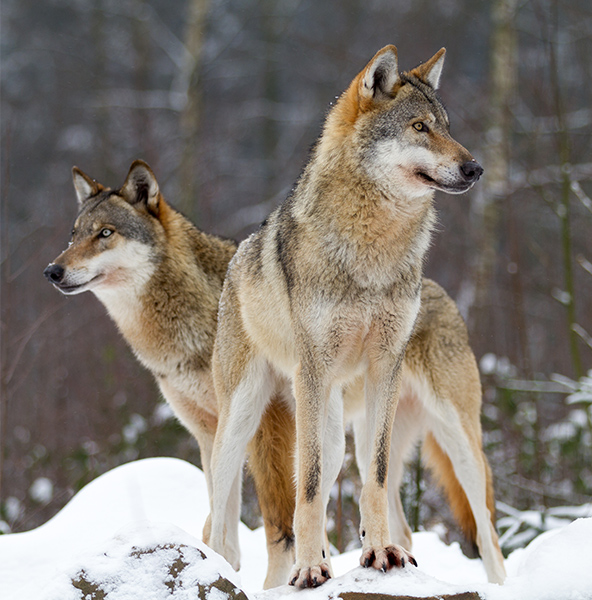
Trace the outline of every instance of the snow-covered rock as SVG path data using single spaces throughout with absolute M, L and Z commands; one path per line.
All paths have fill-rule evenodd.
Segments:
M 95 480 L 78 493 L 62 511 L 42 527 L 26 533 L 0 535 L 0 600 L 159 600 L 163 599 L 238 600 L 277 600 L 296 594 L 299 600 L 384 600 L 396 598 L 444 598 L 463 600 L 592 600 L 592 518 L 578 519 L 566 526 L 540 535 L 527 548 L 514 551 L 506 562 L 509 580 L 502 586 L 487 583 L 481 560 L 465 558 L 457 544 L 446 546 L 435 533 L 424 532 L 413 535 L 413 551 L 420 568 L 408 566 L 385 573 L 359 567 L 359 549 L 333 558 L 335 578 L 315 590 L 297 590 L 288 585 L 262 592 L 267 561 L 263 528 L 253 531 L 241 524 L 239 535 L 242 553 L 242 569 L 237 575 L 224 559 L 201 543 L 201 532 L 209 510 L 205 480 L 202 471 L 183 461 L 166 457 L 139 461 L 118 467 Z
M 42 596 L 44 600 L 136 600 L 148 598 L 156 600 L 197 600 L 247 600 L 247 596 L 239 588 L 236 582 L 238 576 L 224 560 L 210 550 L 200 541 L 172 525 L 145 523 L 128 527 L 99 547 L 79 557 L 52 581 L 48 585 Z

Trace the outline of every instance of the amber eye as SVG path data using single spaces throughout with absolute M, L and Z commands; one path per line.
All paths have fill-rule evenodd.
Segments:
M 417 122 L 413 124 L 414 129 L 419 132 L 427 132 L 428 130 L 427 126 L 422 122 Z
M 112 235 L 113 232 L 114 231 L 108 228 L 103 228 L 99 233 L 98 237 L 102 238 L 106 238 Z

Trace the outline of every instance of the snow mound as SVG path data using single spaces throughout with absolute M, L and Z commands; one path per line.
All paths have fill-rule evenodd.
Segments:
M 581 518 L 564 527 L 543 533 L 530 543 L 527 548 L 514 551 L 506 562 L 508 577 L 503 587 L 504 595 L 491 595 L 492 600 L 511 598 L 529 598 L 540 600 L 592 600 L 592 518 Z
M 56 577 L 48 586 L 43 596 L 44 600 L 79 600 L 83 598 L 104 598 L 110 600 L 135 600 L 148 597 L 155 600 L 166 600 L 173 597 L 177 600 L 193 600 L 197 598 L 209 598 L 217 600 L 248 600 L 236 583 L 237 575 L 226 561 L 207 548 L 204 544 L 175 526 L 146 523 L 134 525 L 124 529 L 100 548 L 79 557 L 72 567 Z
M 95 480 L 78 493 L 62 511 L 43 526 L 30 532 L 0 536 L 0 599 L 5 600 L 78 600 L 84 598 L 113 600 L 206 598 L 210 600 L 244 599 L 243 591 L 250 600 L 274 600 L 298 594 L 300 600 L 339 598 L 358 600 L 361 594 L 402 595 L 417 597 L 429 597 L 467 593 L 466 598 L 479 596 L 485 600 L 592 600 L 592 518 L 576 520 L 567 526 L 541 535 L 526 548 L 513 552 L 506 562 L 509 580 L 502 586 L 487 583 L 481 560 L 465 558 L 457 544 L 446 546 L 435 533 L 425 532 L 413 535 L 414 553 L 420 568 L 409 565 L 386 574 L 359 567 L 360 550 L 332 558 L 335 578 L 318 588 L 300 591 L 288 586 L 261 592 L 267 564 L 265 537 L 262 528 L 252 531 L 242 524 L 239 532 L 242 555 L 242 568 L 239 575 L 219 556 L 201 542 L 201 533 L 209 508 L 205 478 L 199 469 L 179 459 L 157 458 L 139 461 L 118 467 Z

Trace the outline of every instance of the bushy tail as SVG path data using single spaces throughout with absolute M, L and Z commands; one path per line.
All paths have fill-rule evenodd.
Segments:
M 253 477 L 268 538 L 285 544 L 286 549 L 292 546 L 294 542 L 293 523 L 295 507 L 295 481 L 294 477 L 295 467 L 294 459 L 295 451 L 295 422 L 293 414 L 283 402 L 274 399 L 268 407 L 257 432 L 249 446 L 248 464 Z
M 451 460 L 438 443 L 432 434 L 428 432 L 423 445 L 423 458 L 426 465 L 445 492 L 455 518 L 467 540 L 476 548 L 477 531 L 475 519 L 467 497 L 455 474 Z M 495 503 L 491 470 L 484 454 L 483 457 L 486 474 L 486 500 L 492 521 L 495 527 Z

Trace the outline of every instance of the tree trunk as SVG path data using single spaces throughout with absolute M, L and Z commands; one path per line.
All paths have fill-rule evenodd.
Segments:
M 197 173 L 198 155 L 198 134 L 201 112 L 201 87 L 200 74 L 205 24 L 210 0 L 190 0 L 185 36 L 185 44 L 188 54 L 183 76 L 185 84 L 186 102 L 181 117 L 182 153 L 181 157 L 179 178 L 180 184 L 180 193 L 178 203 L 179 208 L 195 221 L 199 223 L 199 216 L 197 212 L 197 196 L 199 185 Z
M 558 125 L 557 138 L 557 150 L 561 173 L 561 193 L 557 211 L 561 224 L 561 235 L 565 291 L 567 295 L 565 301 L 569 344 L 573 367 L 577 379 L 581 378 L 584 374 L 579 348 L 579 342 L 575 327 L 577 323 L 576 314 L 571 224 L 571 188 L 570 169 L 571 157 L 570 138 L 566 122 L 564 101 L 562 94 L 560 77 L 561 77 L 557 54 L 559 22 L 558 5 L 556 1 L 553 6 L 554 12 L 554 25 L 555 39 L 549 41 L 549 62 L 554 105 Z
M 475 294 L 473 309 L 470 315 L 471 330 L 481 338 L 487 340 L 486 345 L 494 352 L 500 355 L 498 344 L 493 336 L 495 330 L 492 297 L 494 290 L 495 265 L 498 259 L 498 230 L 503 201 L 506 195 L 510 166 L 511 107 L 514 99 L 517 65 L 517 42 L 514 24 L 517 0 L 496 0 L 493 6 L 493 29 L 491 47 L 490 103 L 489 126 L 486 135 L 485 160 L 485 174 L 480 196 L 476 198 L 474 205 L 479 242 L 474 270 Z

